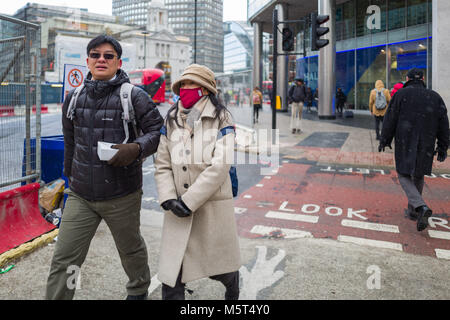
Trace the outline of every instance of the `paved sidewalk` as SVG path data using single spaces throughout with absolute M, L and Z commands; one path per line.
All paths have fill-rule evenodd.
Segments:
M 388 149 L 383 153 L 378 152 L 378 141 L 375 134 L 375 121 L 368 111 L 356 111 L 353 118 L 338 118 L 334 120 L 319 120 L 315 108 L 309 114 L 304 107 L 301 124 L 302 134 L 292 134 L 290 127 L 290 112 L 277 112 L 277 127 L 280 139 L 280 152 L 282 158 L 295 160 L 304 159 L 322 164 L 333 164 L 367 166 L 395 168 L 394 155 L 394 150 Z M 260 113 L 258 123 L 252 125 L 252 108 L 248 106 L 240 107 L 229 107 L 237 123 L 255 130 L 266 129 L 272 129 L 272 115 L 270 106 L 264 104 L 264 111 Z M 450 173 L 450 157 L 444 163 L 434 161 L 433 172 L 444 173 Z

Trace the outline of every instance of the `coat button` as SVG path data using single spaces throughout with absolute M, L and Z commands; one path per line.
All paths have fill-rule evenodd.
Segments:
M 187 171 L 187 167 L 185 166 L 183 166 L 182 170 L 186 172 Z
M 190 155 L 190 150 L 186 150 L 186 155 Z
M 184 184 L 184 188 L 188 189 L 189 187 L 189 185 L 188 184 Z

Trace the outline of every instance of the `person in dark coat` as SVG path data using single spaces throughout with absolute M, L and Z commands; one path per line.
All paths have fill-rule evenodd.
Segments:
M 316 106 L 317 111 L 318 111 L 319 101 L 319 89 L 317 88 L 314 93 L 313 98 L 314 101 Z
M 343 113 L 343 109 L 347 98 L 345 94 L 343 92 L 341 88 L 338 88 L 336 95 L 337 107 L 337 111 L 341 117 Z
M 432 211 L 423 200 L 422 191 L 424 184 L 424 175 L 431 175 L 434 155 L 437 154 L 437 160 L 441 162 L 445 161 L 449 144 L 449 123 L 446 106 L 440 95 L 434 91 L 426 88 L 422 71 L 414 68 L 408 72 L 407 81 L 402 89 L 397 92 L 393 97 L 386 114 L 380 140 L 379 151 L 384 151 L 386 147 L 391 148 L 391 142 L 395 136 L 395 154 L 396 168 L 401 186 L 408 198 L 408 210 L 410 218 L 417 221 L 417 230 L 422 232 L 428 225 L 428 218 L 432 215 Z
M 120 93 L 122 84 L 130 82 L 126 73 L 121 69 L 122 63 L 121 57 L 122 49 L 118 41 L 109 36 L 101 35 L 90 41 L 87 47 L 87 65 L 90 70 L 77 100 L 72 119 L 66 116 L 74 91 L 70 91 L 64 102 L 62 116 L 62 125 L 64 137 L 64 174 L 69 180 L 68 194 L 48 277 L 46 292 L 46 300 L 72 300 L 77 286 L 70 281 L 81 267 L 87 255 L 91 241 L 102 219 L 109 227 L 120 256 L 121 262 L 129 280 L 126 286 L 127 300 L 146 300 L 151 279 L 146 244 L 140 232 L 140 217 L 143 180 L 142 165 L 144 159 L 157 151 L 163 119 L 155 105 L 147 93 L 138 87 L 133 87 L 130 96 L 135 113 L 137 126 L 143 133 L 138 136 L 131 130 L 128 140 L 125 133 Z M 118 150 L 109 161 L 101 161 L 97 151 L 99 141 L 115 144 L 110 148 Z
M 302 132 L 301 127 L 300 129 L 301 124 L 302 116 L 303 109 L 306 98 L 306 89 L 304 84 L 304 80 L 300 78 L 295 78 L 295 84 L 289 89 L 288 94 L 288 100 L 291 105 L 291 121 L 290 126 L 293 134 Z

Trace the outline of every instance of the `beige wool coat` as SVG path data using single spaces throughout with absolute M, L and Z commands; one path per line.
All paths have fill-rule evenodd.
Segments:
M 214 117 L 215 107 L 207 97 L 208 101 L 190 136 L 186 129 L 179 128 L 174 124 L 167 124 L 166 133 L 161 135 L 155 163 L 156 169 L 155 176 L 160 204 L 170 199 L 176 199 L 180 196 L 193 213 L 190 217 L 179 218 L 170 211 L 165 211 L 160 252 L 158 280 L 174 288 L 181 266 L 183 283 L 215 275 L 237 271 L 241 266 L 240 253 L 229 170 L 234 159 L 234 147 L 235 133 L 230 133 L 222 137 L 218 135 L 220 129 L 233 125 L 231 116 L 228 112 L 220 119 Z M 183 122 L 178 114 L 179 123 Z

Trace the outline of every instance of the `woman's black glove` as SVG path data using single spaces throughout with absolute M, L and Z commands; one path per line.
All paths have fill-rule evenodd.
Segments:
M 192 212 L 183 202 L 180 197 L 178 200 L 172 199 L 166 201 L 161 204 L 164 210 L 171 211 L 177 216 L 180 217 L 186 217 L 191 216 Z

